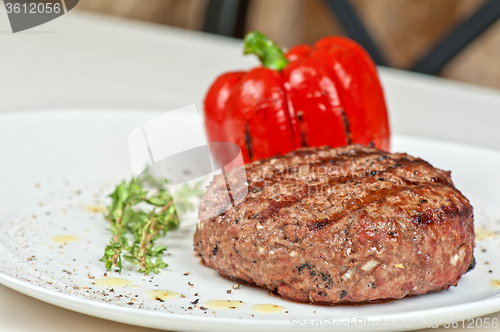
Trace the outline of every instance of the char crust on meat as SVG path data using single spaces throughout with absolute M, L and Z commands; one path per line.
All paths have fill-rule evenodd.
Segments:
M 231 184 L 248 181 L 248 195 L 243 185 L 239 190 L 233 185 L 231 194 L 240 203 L 233 208 L 225 206 L 226 184 L 222 176 L 216 176 L 202 199 L 199 210 L 199 222 L 194 237 L 194 248 L 206 264 L 225 276 L 277 291 L 283 298 L 295 301 L 327 304 L 354 303 L 394 299 L 446 289 L 457 284 L 472 262 L 474 245 L 473 210 L 468 200 L 453 185 L 449 172 L 434 168 L 424 160 L 401 153 L 392 154 L 373 148 L 355 145 L 336 148 L 325 147 L 301 148 L 285 155 L 257 161 L 245 166 L 247 179 L 243 179 L 245 172 L 231 172 L 226 176 Z

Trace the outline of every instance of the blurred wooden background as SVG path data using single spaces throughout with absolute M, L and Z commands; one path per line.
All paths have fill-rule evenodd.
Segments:
M 471 16 L 487 0 L 351 0 L 354 6 L 372 38 L 392 67 L 407 69 L 429 51 L 449 32 L 461 22 Z M 245 31 L 260 30 L 284 47 L 289 47 L 298 43 L 313 43 L 320 38 L 327 35 L 346 35 L 336 16 L 322 0 L 250 0 Z M 201 0 L 80 0 L 78 10 L 87 10 L 195 30 L 202 30 L 208 1 Z M 500 21 L 498 21 L 470 44 L 441 70 L 439 76 L 500 89 Z

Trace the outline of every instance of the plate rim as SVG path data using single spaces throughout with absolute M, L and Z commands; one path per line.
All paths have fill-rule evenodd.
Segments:
M 241 319 L 234 317 L 201 317 L 184 315 L 111 305 L 74 296 L 42 287 L 0 272 L 0 283 L 16 291 L 49 304 L 80 313 L 104 319 L 137 326 L 161 329 L 190 330 L 194 329 L 219 331 L 219 324 L 225 324 L 224 329 L 235 327 L 245 330 L 252 330 L 256 328 L 269 327 L 279 330 L 289 330 L 291 319 L 268 320 L 252 319 Z M 500 311 L 500 294 L 485 299 L 442 307 L 437 313 L 435 308 L 393 313 L 369 315 L 363 314 L 366 319 L 390 321 L 422 319 L 435 319 L 444 315 L 449 314 L 467 319 L 490 314 Z M 120 112 L 135 113 L 141 113 L 146 116 L 148 115 L 161 114 L 162 110 L 156 109 L 90 108 L 48 109 L 5 112 L 1 113 L 0 117 L 6 117 L 23 119 L 32 115 L 52 116 L 65 115 L 89 115 L 96 116 L 98 112 L 116 113 Z M 482 152 L 500 154 L 500 150 L 484 146 L 431 138 L 399 134 L 392 134 L 392 140 L 396 137 L 404 139 L 416 139 L 429 143 L 436 142 L 482 150 Z M 323 320 L 322 316 L 316 318 L 298 319 L 304 321 Z M 344 319 L 332 318 L 333 321 L 343 321 L 354 317 L 347 317 Z M 398 330 L 396 326 L 389 330 Z M 380 329 L 387 331 L 387 326 Z M 5 250 L 10 253 L 15 257 L 9 249 Z M 138 313 L 141 318 L 137 319 Z
M 68 294 L 50 290 L 0 272 L 0 284 L 26 295 L 47 303 L 76 312 L 108 320 L 137 326 L 167 330 L 190 331 L 194 328 L 203 327 L 202 331 L 220 331 L 219 324 L 234 325 L 241 329 L 241 324 L 245 323 L 244 331 L 251 331 L 255 328 L 264 327 L 272 327 L 282 331 L 290 328 L 291 318 L 287 320 L 262 320 L 258 319 L 252 320 L 248 319 L 188 316 L 134 308 L 130 308 L 93 301 L 89 299 L 74 297 Z M 465 320 L 494 313 L 500 311 L 500 296 L 497 295 L 486 299 L 444 307 L 438 313 L 435 308 L 411 311 L 393 314 L 377 315 L 364 315 L 364 318 L 374 321 L 398 321 L 419 319 L 423 322 L 423 317 L 429 320 L 438 319 L 445 314 L 452 314 Z M 149 324 L 133 321 L 137 315 L 152 319 Z M 321 317 L 306 319 L 297 319 L 297 321 L 312 321 L 325 319 Z M 354 317 L 347 317 L 343 319 L 337 319 L 331 318 L 334 322 L 338 321 L 343 322 Z M 380 331 L 398 331 L 397 326 L 393 329 L 389 329 L 385 326 Z M 165 326 L 158 323 L 162 321 L 176 326 Z M 109 311 L 118 316 L 109 316 Z

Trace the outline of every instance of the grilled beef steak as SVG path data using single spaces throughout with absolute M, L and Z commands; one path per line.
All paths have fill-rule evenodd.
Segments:
M 245 166 L 248 180 L 248 195 L 244 186 L 231 192 L 233 198 L 245 199 L 233 208 L 226 206 L 224 196 L 228 187 L 222 176 L 216 176 L 202 200 L 200 207 L 199 222 L 194 238 L 195 251 L 203 257 L 205 263 L 225 276 L 277 291 L 283 298 L 295 301 L 329 304 L 348 303 L 394 299 L 446 289 L 456 284 L 472 262 L 474 245 L 473 210 L 468 200 L 453 185 L 449 172 L 434 168 L 424 160 L 401 153 L 392 154 L 358 145 L 335 148 L 330 147 L 302 148 L 282 156 L 257 161 Z M 244 172 L 232 172 L 227 177 L 230 183 L 244 182 Z

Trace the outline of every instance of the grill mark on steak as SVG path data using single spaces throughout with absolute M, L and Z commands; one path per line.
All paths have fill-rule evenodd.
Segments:
M 379 156 L 382 154 L 388 154 L 380 150 L 376 152 L 372 151 L 359 151 L 356 153 L 350 153 L 348 150 L 334 157 L 330 156 L 321 157 L 316 155 L 317 162 L 327 162 L 329 163 L 333 161 L 349 161 L 352 157 L 356 160 L 372 156 Z M 315 155 L 310 150 L 304 149 L 299 149 L 289 153 L 291 157 L 297 156 L 298 157 L 303 157 L 311 155 Z M 276 156 L 272 158 L 277 158 Z M 283 158 L 283 156 L 280 157 Z
M 472 208 L 468 206 L 464 209 L 460 209 L 454 202 L 449 205 L 445 205 L 435 209 L 428 210 L 414 217 L 413 220 L 415 223 L 424 224 L 438 223 L 444 221 L 448 221 L 451 219 L 458 217 L 468 217 L 472 216 Z
M 358 200 L 358 204 L 353 204 L 349 207 L 344 208 L 342 212 L 337 214 L 330 218 L 321 220 L 313 220 L 306 222 L 310 231 L 321 231 L 327 225 L 337 221 L 357 210 L 362 209 L 371 204 L 378 201 L 383 202 L 388 196 L 397 196 L 396 194 L 401 192 L 402 188 L 422 186 L 420 183 L 408 180 L 396 174 L 395 171 L 411 164 L 428 166 L 428 163 L 420 159 L 410 160 L 405 157 L 396 159 L 384 158 L 381 160 L 390 160 L 396 164 L 388 165 L 385 169 L 378 171 L 370 171 L 369 176 L 391 175 L 395 176 L 402 184 L 395 184 L 391 187 L 381 189 L 376 187 L 370 191 L 370 195 L 365 195 L 364 199 Z M 258 219 L 262 223 L 278 214 L 281 209 L 289 207 L 300 202 L 305 198 L 320 192 L 325 188 L 331 188 L 337 185 L 358 181 L 362 185 L 371 180 L 366 174 L 366 170 L 363 169 L 362 172 L 352 175 L 330 179 L 317 185 L 307 185 L 307 189 L 302 189 L 298 191 L 293 195 L 286 197 L 279 201 L 270 201 L 267 207 L 263 210 Z M 254 192 L 258 188 L 262 190 L 263 182 L 253 183 L 251 188 Z M 427 185 L 433 186 L 448 183 L 446 179 L 435 181 Z M 425 217 L 423 223 L 428 223 L 433 218 Z M 279 181 L 266 181 L 270 185 Z M 454 213 L 451 208 L 448 214 L 450 216 Z M 357 156 L 357 159 L 366 158 L 366 156 Z M 382 158 L 377 154 L 377 159 Z M 417 221 L 418 224 L 422 223 L 422 221 Z M 353 160 L 344 160 L 347 162 Z
M 427 167 L 431 167 L 428 163 L 421 159 L 410 160 L 406 157 L 396 158 L 392 158 L 385 156 L 380 156 L 380 153 L 360 153 L 354 157 L 348 155 L 344 158 L 323 157 L 313 162 L 297 162 L 293 167 L 288 167 L 287 172 L 296 171 L 305 166 L 309 167 L 313 171 L 309 172 L 321 174 L 318 168 L 329 166 L 342 169 L 347 164 L 351 164 L 359 162 L 362 158 L 368 158 L 364 164 L 359 165 L 359 169 L 346 172 L 352 172 L 356 175 L 350 178 L 361 178 L 365 177 L 367 172 L 372 176 L 384 173 L 390 173 L 397 175 L 389 171 L 405 167 L 413 167 L 417 166 Z M 271 185 L 280 182 L 295 179 L 289 179 L 285 177 L 265 178 L 265 185 Z M 432 182 L 450 185 L 452 184 L 449 180 L 440 176 L 435 176 L 429 179 Z M 376 161 L 383 161 L 383 163 L 378 163 L 377 166 L 386 166 L 386 168 L 372 171 L 366 168 L 366 164 L 372 165 Z M 341 174 L 334 174 L 338 177 L 333 180 L 340 183 L 349 181 L 348 177 Z M 249 183 L 253 191 L 262 187 L 263 181 L 256 183 Z M 411 181 L 401 177 L 401 180 L 409 184 Z M 329 185 L 336 184 L 329 180 Z M 390 165 L 387 163 L 395 163 Z M 292 153 L 296 155 L 297 152 Z
M 260 223 L 264 222 L 278 213 L 282 209 L 290 206 L 302 200 L 305 194 L 303 189 L 292 196 L 281 201 L 271 201 L 266 209 L 262 211 L 258 218 Z
M 408 188 L 408 184 L 400 185 L 395 185 L 389 188 L 385 188 L 379 189 L 375 188 L 371 190 L 364 197 L 353 201 L 357 204 L 352 204 L 343 207 L 342 211 L 333 215 L 326 219 L 306 221 L 307 226 L 310 231 L 321 231 L 328 225 L 341 220 L 347 216 L 353 214 L 358 210 L 363 211 L 368 206 L 374 203 L 381 203 L 389 197 L 397 198 L 406 196 L 409 191 L 414 191 L 416 195 L 420 197 L 424 194 L 417 191 L 429 189 L 426 186 L 408 181 L 414 188 Z M 416 215 L 412 217 L 413 222 L 418 225 L 425 225 L 447 221 L 457 216 L 461 217 L 468 216 L 472 213 L 472 209 L 460 210 L 456 204 L 453 203 L 449 206 L 443 206 L 437 209 L 432 209 Z
M 312 231 L 321 231 L 328 225 L 332 223 L 340 220 L 344 218 L 344 217 L 353 213 L 357 210 L 362 210 L 371 204 L 375 202 L 379 202 L 384 200 L 395 193 L 401 192 L 401 186 L 393 186 L 392 188 L 388 188 L 371 190 L 369 195 L 364 195 L 365 199 L 359 199 L 355 202 L 358 204 L 350 204 L 350 206 L 345 206 L 341 212 L 335 214 L 328 219 L 320 220 L 313 220 L 306 223 L 309 230 Z

